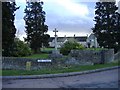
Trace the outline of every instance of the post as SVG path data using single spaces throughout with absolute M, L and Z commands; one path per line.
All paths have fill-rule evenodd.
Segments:
M 56 52 L 57 50 L 57 34 L 56 34 L 58 31 L 56 29 L 55 27 L 55 30 L 52 31 L 55 32 L 55 47 Z
M 32 62 L 28 61 L 26 63 L 26 70 L 30 70 L 31 68 L 31 63 Z

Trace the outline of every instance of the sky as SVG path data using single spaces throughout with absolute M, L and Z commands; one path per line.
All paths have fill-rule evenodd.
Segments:
M 46 20 L 45 24 L 48 25 L 48 31 L 47 33 L 52 37 L 54 37 L 54 32 L 52 31 L 56 28 L 58 31 L 57 33 L 58 37 L 70 36 L 74 36 L 75 33 L 75 36 L 86 36 L 91 34 L 89 33 L 93 33 L 92 32 L 91 28 L 94 27 L 95 22 L 92 20 L 94 20 L 95 12 L 94 14 L 95 8 L 95 6 L 96 0 L 85 0 L 87 1 L 81 0 L 41 0 L 44 2 L 43 9 L 46 13 Z M 16 36 L 20 38 L 22 40 L 24 40 L 23 37 L 26 37 L 25 28 L 25 23 L 23 18 L 25 15 L 24 10 L 26 6 L 26 0 L 16 0 L 16 5 L 21 7 L 14 13 L 16 13 L 15 20 L 15 24 L 17 31 L 17 32 Z

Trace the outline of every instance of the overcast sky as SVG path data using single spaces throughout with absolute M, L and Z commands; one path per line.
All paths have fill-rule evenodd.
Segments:
M 92 32 L 91 28 L 93 27 L 95 22 L 93 21 L 95 14 L 94 16 L 95 6 L 96 0 L 91 0 L 93 1 L 88 0 L 87 2 L 81 2 L 85 0 L 41 0 L 44 2 L 43 9 L 46 13 L 46 22 L 45 22 L 48 26 L 48 33 L 52 38 L 54 35 L 53 31 L 56 27 L 58 31 L 58 34 L 57 32 L 58 37 L 65 36 L 73 36 L 75 34 L 77 36 L 86 36 L 88 33 L 88 35 Z M 23 40 L 23 37 L 26 37 L 25 30 L 25 23 L 23 18 L 25 15 L 24 10 L 26 6 L 26 0 L 16 0 L 16 5 L 21 7 L 16 11 L 15 21 L 15 25 L 17 29 L 17 34 L 20 39 Z

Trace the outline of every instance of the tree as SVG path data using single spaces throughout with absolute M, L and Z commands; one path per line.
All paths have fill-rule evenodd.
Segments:
M 14 23 L 15 15 L 15 11 L 20 7 L 16 7 L 16 6 L 15 2 L 2 2 L 2 55 L 5 56 L 11 56 L 11 50 L 13 47 L 12 48 L 13 45 L 15 36 L 16 30 Z
M 45 33 L 48 31 L 48 27 L 45 23 L 45 12 L 41 9 L 43 9 L 42 4 L 43 6 L 43 2 L 39 1 L 41 2 L 27 2 L 27 5 L 25 11 L 26 14 L 24 18 L 26 25 L 25 27 L 26 29 L 27 38 L 24 40 L 27 41 L 30 45 L 30 46 L 35 53 L 39 53 L 40 52 L 40 48 L 44 45 L 47 45 L 48 41 L 48 40 L 50 36 L 47 34 Z
M 120 47 L 119 44 L 120 46 L 120 41 L 118 41 L 120 37 L 120 29 L 117 28 L 120 27 L 119 21 L 120 15 L 116 12 L 118 8 L 117 6 L 116 8 L 115 1 L 113 2 L 104 2 L 104 0 L 100 0 L 100 2 L 97 2 L 96 5 L 95 9 L 96 9 L 95 13 L 96 17 L 95 15 L 95 20 L 94 20 L 96 23 L 94 27 L 93 29 L 92 27 L 92 29 L 96 36 L 99 44 L 101 46 L 99 47 L 110 48 L 114 48 L 115 50 L 116 53 L 120 48 L 117 47 Z

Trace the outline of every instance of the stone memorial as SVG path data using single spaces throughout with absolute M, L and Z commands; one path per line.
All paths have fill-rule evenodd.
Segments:
M 55 30 L 52 31 L 55 32 L 55 35 L 54 34 L 55 38 L 55 50 L 52 51 L 52 54 L 49 55 L 50 58 L 61 58 L 62 57 L 62 53 L 61 55 L 60 53 L 57 49 L 57 34 L 56 34 L 58 31 L 58 29 L 57 31 L 55 27 Z

